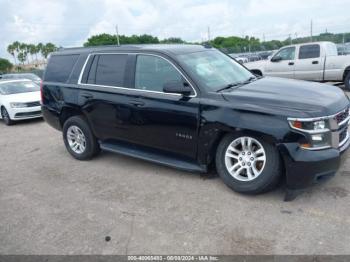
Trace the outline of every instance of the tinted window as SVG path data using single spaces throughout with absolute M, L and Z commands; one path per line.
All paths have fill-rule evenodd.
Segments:
M 304 45 L 300 47 L 299 54 L 299 59 L 317 58 L 320 57 L 320 46 L 318 45 Z
M 147 55 L 138 55 L 137 59 L 135 77 L 135 88 L 139 89 L 156 91 L 161 92 L 163 91 L 163 85 L 168 82 L 173 81 L 181 81 L 182 77 L 180 73 L 166 60 L 159 57 Z
M 79 56 L 80 55 L 55 55 L 50 57 L 49 62 L 46 69 L 45 76 L 45 81 L 60 82 L 64 83 L 67 82 L 73 68 Z
M 95 84 L 101 85 L 112 86 L 124 86 L 124 76 L 128 55 L 119 55 L 109 54 L 107 55 L 102 55 L 96 56 L 94 60 L 98 57 L 97 66 L 96 71 Z M 93 77 L 88 76 L 89 81 L 90 79 L 90 83 L 93 82 Z M 92 64 L 90 75 L 94 69 Z
M 96 73 L 98 58 L 99 60 L 99 56 L 94 56 L 93 59 L 90 69 L 88 73 L 87 83 L 91 84 L 95 84 Z
M 294 60 L 295 58 L 295 47 L 287 47 L 289 48 L 285 48 L 278 52 L 274 57 L 281 57 L 281 60 Z

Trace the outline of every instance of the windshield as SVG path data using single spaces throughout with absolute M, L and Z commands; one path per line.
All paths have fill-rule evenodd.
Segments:
M 40 87 L 36 84 L 34 82 L 28 81 L 18 81 L 14 82 L 0 83 L 0 93 L 3 95 L 8 95 L 22 93 L 33 92 L 40 91 Z
M 219 51 L 215 50 L 211 50 L 209 51 L 199 52 L 181 55 L 179 55 L 179 60 L 190 74 L 203 86 L 209 91 L 215 91 L 219 90 L 224 87 L 231 84 L 235 84 L 244 82 L 254 76 L 251 72 L 246 69 L 229 57 Z

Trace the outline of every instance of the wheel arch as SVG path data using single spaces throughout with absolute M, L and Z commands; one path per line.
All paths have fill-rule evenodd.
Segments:
M 252 128 L 243 128 L 226 126 L 222 128 L 217 128 L 212 131 L 208 131 L 205 133 L 216 133 L 210 138 L 205 138 L 210 140 L 204 144 L 200 144 L 198 152 L 200 152 L 198 157 L 200 162 L 208 165 L 212 165 L 215 159 L 216 152 L 219 145 L 222 140 L 226 135 L 231 134 L 243 134 L 249 136 L 253 136 L 259 138 L 271 144 L 275 145 L 278 151 L 277 145 L 278 145 L 280 138 L 275 135 L 274 132 L 269 132 L 265 129 L 264 131 Z
M 4 105 L 0 105 L 0 119 L 2 119 L 2 112 L 3 108 L 6 109 Z
M 345 79 L 348 73 L 350 73 L 350 65 L 346 67 L 343 74 L 343 81 L 345 81 Z
M 66 120 L 73 116 L 76 116 L 80 115 L 85 117 L 84 113 L 77 107 L 69 105 L 66 105 L 62 107 L 59 117 L 59 121 L 62 128 Z

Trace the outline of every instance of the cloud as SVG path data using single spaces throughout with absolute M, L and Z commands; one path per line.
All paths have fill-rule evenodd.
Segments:
M 207 38 L 207 29 L 209 25 L 211 37 L 235 35 L 241 36 L 250 35 L 262 38 L 264 34 L 267 39 L 286 39 L 289 34 L 301 36 L 309 34 L 310 28 L 310 19 L 314 20 L 314 32 L 319 33 L 325 30 L 338 32 L 349 30 L 350 20 L 347 10 L 348 0 L 333 0 L 330 5 L 330 0 L 237 0 L 233 1 L 227 0 L 147 0 L 45 0 L 0 0 L 0 21 L 1 29 L 0 56 L 10 57 L 6 52 L 7 45 L 16 40 L 29 43 L 50 42 L 63 46 L 73 46 L 82 45 L 89 36 L 100 33 L 115 33 L 115 26 L 118 24 L 120 34 L 130 35 L 135 34 L 151 34 L 163 38 L 174 36 L 183 38 L 188 41 L 200 41 Z

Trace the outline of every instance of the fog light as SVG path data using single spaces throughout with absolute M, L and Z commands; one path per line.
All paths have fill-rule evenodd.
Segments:
M 322 134 L 315 134 L 317 135 L 312 135 L 311 137 L 312 141 L 320 142 L 324 140 L 324 138 Z

